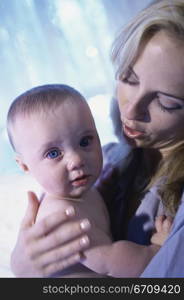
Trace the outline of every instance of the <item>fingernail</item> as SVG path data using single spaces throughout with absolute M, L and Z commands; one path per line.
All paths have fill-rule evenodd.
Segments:
M 72 206 L 68 207 L 65 211 L 66 215 L 69 216 L 74 216 L 75 215 L 75 211 L 73 207 Z
M 84 238 L 83 236 L 80 240 L 80 244 L 83 246 L 87 246 L 89 243 L 89 239 L 86 235 Z
M 84 219 L 80 224 L 82 230 L 86 231 L 87 230 L 91 227 L 91 225 L 88 219 Z

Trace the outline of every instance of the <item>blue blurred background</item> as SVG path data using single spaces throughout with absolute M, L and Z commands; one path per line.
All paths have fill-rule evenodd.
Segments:
M 36 85 L 51 83 L 63 83 L 71 85 L 80 91 L 88 100 L 97 124 L 102 144 L 115 139 L 109 118 L 109 104 L 114 91 L 114 78 L 113 69 L 110 60 L 110 52 L 111 44 L 116 34 L 120 28 L 122 26 L 141 9 L 149 4 L 151 0 L 30 0 L 0 0 L 0 64 L 1 68 L 0 77 L 0 175 L 11 174 L 19 171 L 14 161 L 14 156 L 7 138 L 5 126 L 7 111 L 12 100 L 22 92 Z

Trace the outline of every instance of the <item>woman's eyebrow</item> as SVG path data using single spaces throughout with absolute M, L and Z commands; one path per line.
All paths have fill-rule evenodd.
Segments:
M 184 97 L 177 97 L 179 96 L 169 94 L 161 91 L 157 91 L 157 93 L 170 98 L 173 98 L 173 100 L 176 99 L 177 100 L 184 101 Z
M 158 93 L 165 96 L 172 98 L 177 100 L 184 101 L 184 97 L 180 97 L 172 94 L 172 95 L 161 91 L 157 91 L 157 93 Z M 135 76 L 138 81 L 139 79 L 139 78 L 137 74 L 135 72 L 132 66 L 128 66 L 130 67 L 128 68 L 131 73 Z

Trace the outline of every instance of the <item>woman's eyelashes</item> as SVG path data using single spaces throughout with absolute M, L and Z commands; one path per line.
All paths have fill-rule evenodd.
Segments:
M 179 110 L 183 108 L 183 106 L 178 103 L 175 103 L 170 101 L 168 102 L 167 100 L 161 99 L 158 97 L 157 96 L 157 101 L 158 105 L 163 112 L 167 112 L 172 113 L 176 110 Z
M 91 145 L 94 137 L 92 136 L 84 136 L 86 137 L 82 137 L 79 143 L 80 147 L 87 147 Z
M 63 153 L 60 149 L 56 148 L 52 148 L 54 149 L 49 149 L 51 150 L 47 151 L 46 156 L 46 158 L 51 159 L 57 159 L 58 157 L 62 157 L 63 155 Z
M 156 96 L 156 98 L 159 108 L 164 112 L 172 113 L 176 110 L 179 110 L 183 108 L 184 106 L 184 105 L 181 104 L 177 102 L 173 102 L 175 101 L 173 99 L 165 98 L 163 99 L 158 96 Z M 139 84 L 139 80 L 138 79 L 130 67 L 125 73 L 121 75 L 119 79 L 123 82 L 126 83 L 130 85 L 135 85 Z
M 120 80 L 125 83 L 128 83 L 130 85 L 135 85 L 139 83 L 139 81 L 135 74 L 133 72 L 131 68 L 129 69 L 124 73 L 120 76 Z

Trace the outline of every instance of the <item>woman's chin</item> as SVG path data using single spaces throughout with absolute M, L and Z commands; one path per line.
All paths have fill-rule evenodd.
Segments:
M 150 141 L 147 140 L 142 138 L 131 138 L 125 135 L 124 134 L 125 139 L 128 144 L 129 145 L 133 148 L 147 148 L 151 147 L 151 145 Z
M 128 144 L 129 145 L 134 148 L 140 147 L 140 142 L 135 139 L 130 138 L 125 135 L 124 134 L 125 139 Z

